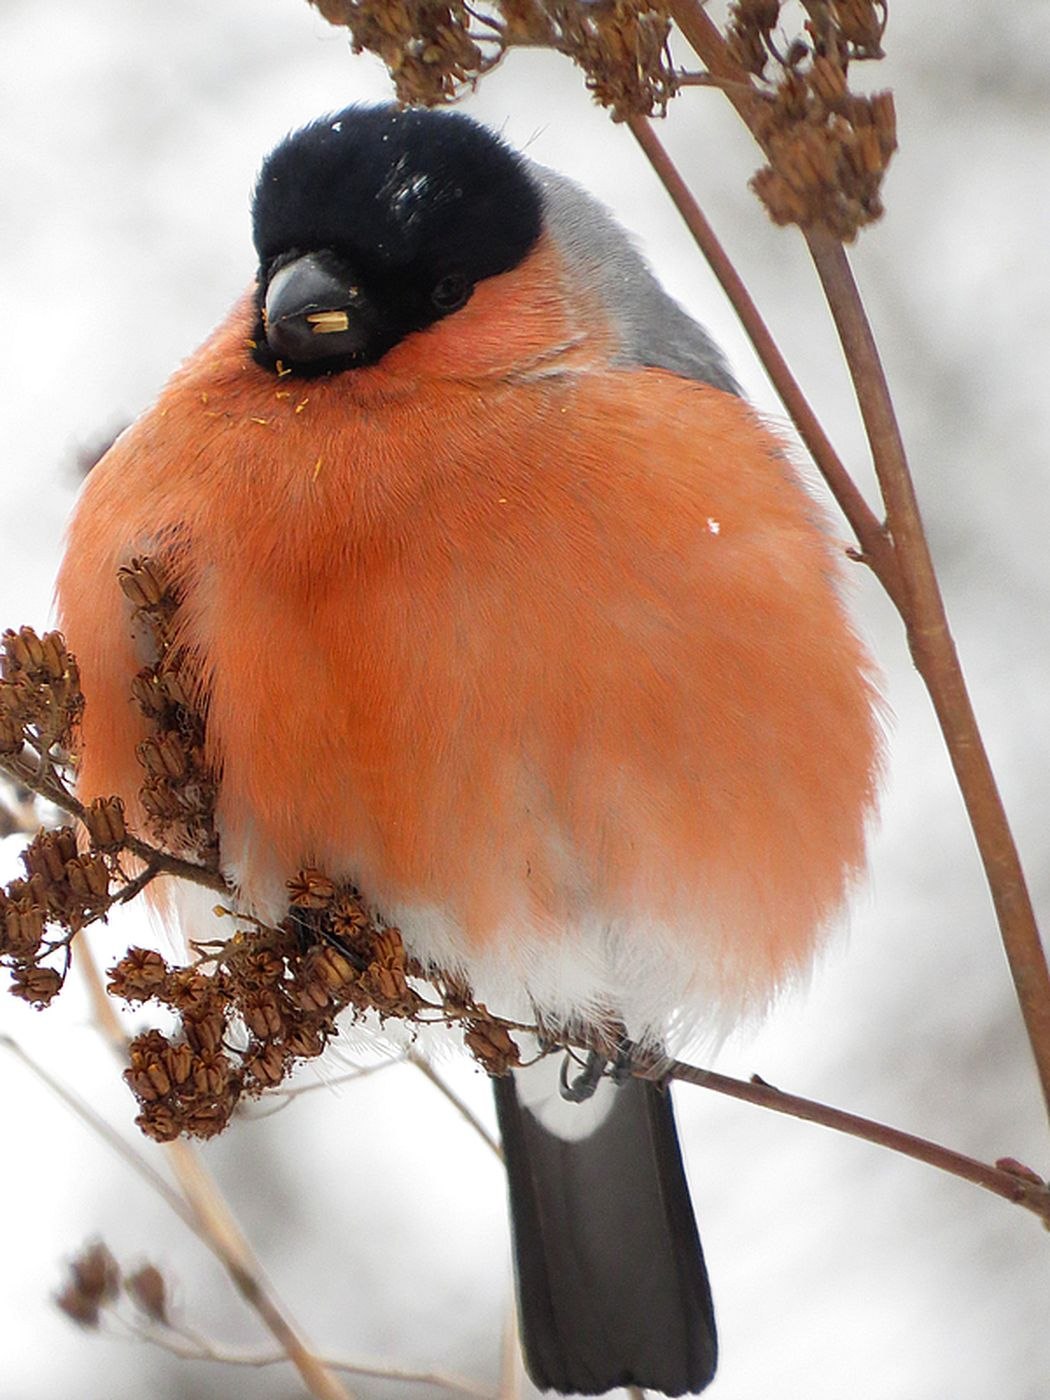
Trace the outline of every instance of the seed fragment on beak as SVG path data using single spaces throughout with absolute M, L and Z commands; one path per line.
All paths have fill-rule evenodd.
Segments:
M 349 329 L 349 318 L 346 311 L 338 310 L 332 310 L 308 314 L 305 319 L 313 327 L 313 334 L 328 334 L 344 332 Z

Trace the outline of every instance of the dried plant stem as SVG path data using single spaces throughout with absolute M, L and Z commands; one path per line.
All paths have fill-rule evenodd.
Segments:
M 863 559 L 871 562 L 888 592 L 895 598 L 898 588 L 898 568 L 891 540 L 853 481 L 818 420 L 734 266 L 647 118 L 634 116 L 626 122 L 676 206 L 739 317 L 763 365 L 805 445 L 824 476 L 860 542 Z
M 194 1211 L 211 1249 L 220 1260 L 241 1296 L 256 1312 L 279 1344 L 286 1359 L 294 1365 L 310 1393 L 319 1400 L 352 1400 L 351 1394 L 333 1373 L 329 1366 L 308 1348 L 296 1327 L 275 1297 L 248 1243 L 213 1178 L 204 1166 L 198 1154 L 185 1140 L 178 1139 L 165 1145 L 166 1154 L 184 1195 Z
M 747 125 L 752 129 L 755 106 L 763 100 L 762 95 L 753 85 L 751 75 L 731 58 L 719 29 L 706 13 L 701 0 L 671 0 L 668 7 L 671 18 L 703 63 L 706 70 L 717 82 Z
M 858 537 L 862 553 L 894 601 L 904 621 L 913 660 L 928 689 L 960 787 L 990 887 L 1003 942 L 1047 1107 L 1050 1113 L 1050 974 L 1018 853 L 970 701 L 939 590 L 887 384 L 864 308 L 842 243 L 827 232 L 810 230 L 806 237 L 840 339 L 856 393 L 886 509 L 888 535 L 879 528 L 881 544 L 873 550 L 871 524 L 858 512 L 853 491 L 844 492 L 841 477 L 819 442 L 819 456 L 797 416 L 794 399 L 783 400 Z M 671 0 L 672 18 L 753 133 L 758 94 L 750 89 L 749 75 L 730 58 L 721 33 L 696 0 Z M 783 397 L 778 360 L 768 360 L 769 347 L 744 320 L 757 350 Z M 689 210 L 671 184 L 667 186 L 702 247 Z
M 100 1115 L 82 1098 L 47 1071 L 12 1037 L 0 1032 L 0 1047 L 12 1054 L 103 1142 L 142 1178 L 194 1233 L 200 1233 L 195 1215 L 188 1205 L 163 1176 Z
M 513 1283 L 511 1283 L 511 1301 L 507 1309 L 501 1340 L 500 1365 L 499 1400 L 520 1400 L 522 1367 L 517 1311 L 513 1298 Z
M 845 1133 L 922 1162 L 986 1189 L 1003 1199 L 1032 1211 L 1050 1225 L 1050 1185 L 1022 1177 L 1011 1171 L 979 1161 L 940 1144 L 826 1104 L 781 1091 L 757 1078 L 747 1082 L 682 1062 L 646 1054 L 636 1047 L 634 1053 L 634 1070 L 642 1076 L 660 1081 L 674 1079 L 692 1084 Z M 483 1127 L 424 1061 L 414 1061 L 466 1118 L 494 1151 L 500 1151 Z M 580 1047 L 604 1053 L 608 1046 L 598 1043 Z M 106 1005 L 103 1016 L 113 1018 L 112 1008 Z M 516 1023 L 507 1023 L 508 1028 L 521 1029 Z M 99 982 L 99 994 L 108 1002 Z
M 419 1384 L 440 1387 L 453 1393 L 479 1400 L 493 1400 L 492 1392 L 456 1375 L 439 1371 L 416 1371 L 362 1363 L 338 1357 L 324 1357 L 323 1364 L 333 1371 L 402 1384 Z M 287 1355 L 282 1351 L 263 1353 L 236 1352 L 220 1349 L 197 1337 L 181 1339 L 177 1334 L 159 1332 L 155 1329 L 137 1329 L 135 1335 L 183 1359 L 208 1361 L 245 1368 L 261 1369 L 287 1362 Z
M 869 441 L 902 574 L 905 603 L 902 612 L 912 658 L 929 691 L 972 826 L 993 899 L 1005 949 L 1047 1104 L 1050 1111 L 1050 973 L 1016 845 L 970 700 L 944 608 L 890 394 L 873 335 L 843 246 L 826 235 L 812 231 L 806 236 L 846 357 Z
M 284 1358 L 295 1366 L 308 1389 L 319 1400 L 353 1400 L 352 1396 L 330 1370 L 307 1346 L 265 1279 L 263 1272 L 216 1183 L 193 1147 L 186 1140 L 178 1139 L 162 1146 L 184 1197 L 183 1201 L 156 1173 L 152 1174 L 164 1186 L 164 1197 L 219 1260 L 240 1294 L 256 1313 L 281 1347 Z M 127 1054 L 127 1040 L 86 941 L 82 936 L 77 963 L 87 983 L 100 1031 L 123 1060 Z M 108 1135 L 113 1131 L 102 1121 L 92 1126 Z
M 230 887 L 219 872 L 172 855 L 128 833 L 122 843 L 122 848 L 146 866 L 146 871 L 135 880 L 134 895 L 159 875 L 167 875 L 195 883 L 225 896 L 230 896 Z M 58 778 L 48 766 L 28 761 L 25 756 L 0 756 L 0 769 L 17 782 L 68 814 L 83 822 L 88 809 Z
M 878 1145 L 950 1173 L 1029 1210 L 1050 1226 L 1050 1188 L 1047 1184 L 977 1160 L 936 1143 L 852 1113 L 782 1091 L 761 1080 L 743 1081 L 684 1063 L 635 1056 L 634 1072 L 657 1081 L 679 1080 L 797 1118 L 812 1122 Z
M 449 1102 L 499 1160 L 503 1161 L 503 1153 L 501 1145 L 469 1107 L 449 1086 L 446 1082 L 420 1054 L 410 1051 L 407 1056 L 408 1062 L 418 1069 Z

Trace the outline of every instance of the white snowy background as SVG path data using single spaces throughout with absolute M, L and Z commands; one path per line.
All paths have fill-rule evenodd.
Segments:
M 45 625 L 63 528 L 77 489 L 76 457 L 141 410 L 253 275 L 247 206 L 259 158 L 290 128 L 350 100 L 385 97 L 386 75 L 298 0 L 3 2 L 0 6 L 0 625 Z M 902 146 L 887 184 L 888 219 L 861 238 L 854 258 L 894 388 L 960 649 L 1044 922 L 1050 910 L 1048 779 L 1050 772 L 1050 390 L 1050 6 L 1037 0 L 898 0 L 887 37 L 890 56 L 869 81 L 895 88 Z M 1050 1391 L 1050 1242 L 1033 1217 L 960 1182 L 866 1145 L 686 1087 L 678 1093 L 681 1127 L 718 1305 L 724 1349 L 713 1400 L 1043 1400 Z M 868 890 L 805 995 L 786 997 L 761 1034 L 729 1044 L 717 1065 L 892 1122 L 988 1159 L 1009 1153 L 1046 1170 L 1046 1123 L 972 845 L 938 734 L 891 609 L 858 567 L 856 613 L 881 658 L 893 713 L 892 762 Z M 294 1315 L 322 1350 L 411 1367 L 443 1366 L 494 1386 L 510 1287 L 503 1185 L 499 1164 L 418 1073 L 406 1066 L 343 1089 L 319 1090 L 266 1120 L 240 1122 L 204 1152 Z M 209 1255 L 138 1178 L 0 1048 L 0 1400 L 164 1400 L 168 1397 L 291 1397 L 303 1393 L 289 1367 L 253 1372 L 178 1360 L 131 1340 L 81 1333 L 52 1306 L 65 1258 L 100 1235 L 125 1264 L 153 1260 L 175 1279 L 180 1315 L 221 1345 L 270 1346 Z M 636 233 L 667 285 L 722 340 L 751 398 L 773 416 L 779 409 L 730 312 L 628 134 L 593 107 L 565 59 L 517 54 L 465 106 L 534 156 L 585 183 Z M 832 436 L 870 495 L 870 473 L 842 365 L 797 235 L 774 230 L 744 185 L 757 154 L 720 96 L 697 90 L 678 101 L 663 133 L 732 252 Z M 0 998 L 0 1028 L 96 1107 L 161 1167 L 160 1155 L 132 1128 L 133 1106 L 76 985 L 45 1015 Z M 479 1111 L 488 1115 L 488 1085 L 469 1065 L 446 1070 Z M 437 1397 L 439 1389 L 359 1380 L 358 1395 Z M 103 945 L 102 958 L 150 933 L 136 913 Z M 4 878 L 15 873 L 17 841 L 0 842 Z

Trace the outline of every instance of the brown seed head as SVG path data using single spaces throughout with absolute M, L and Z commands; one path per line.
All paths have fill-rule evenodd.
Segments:
M 140 1310 L 151 1320 L 165 1326 L 169 1326 L 168 1292 L 165 1280 L 159 1269 L 152 1265 L 144 1265 L 127 1276 L 124 1281 L 125 1291 Z

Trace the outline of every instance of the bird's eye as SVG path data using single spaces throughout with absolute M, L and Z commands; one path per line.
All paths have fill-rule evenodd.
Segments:
M 444 313 L 455 311 L 465 304 L 471 295 L 472 287 L 466 276 L 461 273 L 451 273 L 440 279 L 431 292 L 431 300 L 436 309 Z

